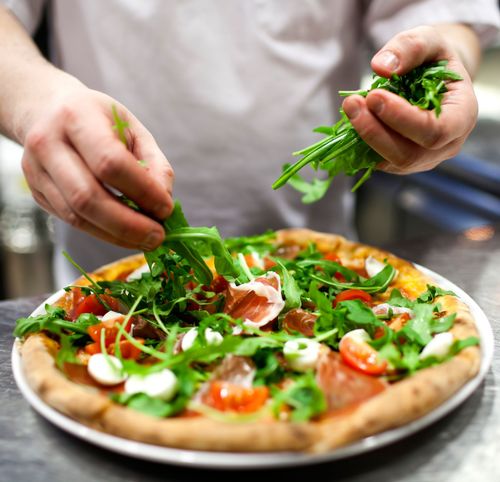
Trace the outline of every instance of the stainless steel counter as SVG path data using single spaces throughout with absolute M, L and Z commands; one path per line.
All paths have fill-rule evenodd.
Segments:
M 474 298 L 488 316 L 496 336 L 494 362 L 485 382 L 464 404 L 443 419 L 426 429 L 387 447 L 342 461 L 297 468 L 256 473 L 251 471 L 237 473 L 189 469 L 147 462 L 121 456 L 81 441 L 54 427 L 33 411 L 17 389 L 11 373 L 10 356 L 13 341 L 11 335 L 15 319 L 29 314 L 45 296 L 0 302 L 0 480 L 21 482 L 51 481 L 70 482 L 106 481 L 111 482 L 165 480 L 174 481 L 202 480 L 211 476 L 218 480 L 255 481 L 255 478 L 279 478 L 285 481 L 328 481 L 333 480 L 382 482 L 399 481 L 491 482 L 500 480 L 500 401 L 496 379 L 500 376 L 500 354 L 498 348 L 500 333 L 500 225 L 459 235 L 427 238 L 410 243 L 386 246 L 396 253 L 440 273 L 462 288 Z

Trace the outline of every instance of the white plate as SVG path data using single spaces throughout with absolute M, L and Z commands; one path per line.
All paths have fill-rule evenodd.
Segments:
M 12 365 L 15 380 L 22 393 L 34 409 L 51 422 L 65 431 L 86 441 L 118 453 L 141 459 L 184 466 L 220 469 L 230 469 L 284 467 L 289 467 L 342 459 L 378 448 L 403 438 L 430 425 L 447 414 L 467 399 L 476 389 L 485 377 L 493 359 L 493 333 L 487 318 L 474 300 L 455 284 L 430 270 L 417 265 L 420 270 L 431 277 L 442 287 L 453 291 L 468 305 L 475 319 L 481 342 L 481 361 L 479 373 L 450 398 L 436 409 L 417 420 L 404 426 L 377 434 L 328 453 L 316 454 L 306 454 L 286 452 L 272 453 L 238 453 L 195 451 L 170 448 L 137 442 L 106 434 L 87 427 L 64 415 L 47 405 L 28 385 L 22 369 L 22 363 L 16 342 L 12 351 Z M 43 312 L 45 304 L 54 302 L 63 294 L 62 290 L 52 296 L 32 313 L 33 317 Z

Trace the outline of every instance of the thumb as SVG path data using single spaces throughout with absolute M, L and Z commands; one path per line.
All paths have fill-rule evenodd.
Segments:
M 387 42 L 374 56 L 371 62 L 371 66 L 374 72 L 379 75 L 388 78 L 394 73 L 401 75 L 424 63 L 430 62 L 445 58 L 449 58 L 450 54 L 446 47 L 442 36 L 435 28 L 428 26 L 423 26 L 408 30 L 400 33 Z

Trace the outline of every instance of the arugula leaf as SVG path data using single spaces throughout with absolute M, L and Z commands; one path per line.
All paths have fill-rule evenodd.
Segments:
M 304 194 L 303 202 L 314 202 L 321 198 L 326 192 L 333 178 L 342 173 L 352 176 L 365 169 L 362 176 L 352 189 L 353 193 L 371 176 L 377 165 L 384 159 L 361 139 L 345 114 L 340 108 L 341 119 L 334 125 L 330 127 L 320 127 L 314 130 L 325 135 L 325 139 L 292 154 L 302 156 L 294 165 L 284 165 L 284 170 L 280 177 L 273 183 L 272 188 L 277 189 L 288 183 Z M 393 74 L 391 78 L 384 78 L 374 74 L 372 85 L 368 90 L 346 91 L 339 91 L 340 96 L 346 96 L 355 94 L 365 96 L 373 89 L 384 89 L 401 96 L 414 105 L 427 110 L 434 109 L 437 118 L 440 114 L 443 95 L 447 92 L 446 82 L 462 80 L 460 75 L 446 68 L 447 61 L 443 60 L 431 64 L 419 66 L 406 74 L 401 76 Z M 326 171 L 328 175 L 326 180 L 314 179 L 308 187 L 306 181 L 297 176 L 298 171 L 309 164 L 316 170 L 320 169 Z
M 254 386 L 275 384 L 280 382 L 285 377 L 285 370 L 283 366 L 279 361 L 277 356 L 278 350 L 274 348 L 265 347 L 256 351 L 252 358 L 257 368 L 254 381 Z
M 295 308 L 300 308 L 301 302 L 302 291 L 299 287 L 295 279 L 286 268 L 280 260 L 276 259 L 276 261 L 281 269 L 282 273 L 283 280 L 283 284 L 282 288 L 285 298 L 285 305 L 284 310 L 285 312 Z
M 276 239 L 276 232 L 269 230 L 262 234 L 252 236 L 236 237 L 226 238 L 224 242 L 229 251 L 238 252 L 242 252 L 245 250 L 250 248 L 258 252 L 265 251 L 267 252 L 273 248 L 272 242 Z
M 79 316 L 77 320 L 73 321 L 69 321 L 65 319 L 66 313 L 64 309 L 46 304 L 45 309 L 46 313 L 33 317 L 21 318 L 16 321 L 16 327 L 13 333 L 14 337 L 23 337 L 30 333 L 34 333 L 45 330 L 57 334 L 61 334 L 64 330 L 82 335 L 87 335 L 87 328 L 100 322 L 95 315 L 87 313 Z
M 326 193 L 334 177 L 330 176 L 326 179 L 320 179 L 316 178 L 309 182 L 296 173 L 289 178 L 288 183 L 295 189 L 303 194 L 302 201 L 305 204 L 310 204 L 315 202 L 322 198 Z M 290 164 L 285 164 L 283 167 L 284 171 L 290 168 Z
M 368 279 L 362 281 L 351 283 L 340 282 L 334 278 L 327 278 L 315 274 L 311 274 L 310 277 L 328 286 L 331 286 L 340 291 L 347 289 L 357 289 L 362 290 L 368 293 L 376 293 L 385 291 L 393 279 L 396 273 L 396 269 L 387 263 L 386 266 L 376 275 Z
M 454 292 L 449 290 L 445 290 L 437 286 L 427 285 L 427 290 L 418 297 L 417 300 L 419 302 L 426 303 L 430 303 L 434 302 L 435 298 L 439 296 L 449 295 L 456 296 Z
M 290 417 L 292 421 L 297 422 L 306 421 L 326 411 L 327 407 L 325 396 L 317 384 L 313 372 L 308 372 L 295 378 L 293 385 L 288 389 L 281 391 L 275 387 L 272 389 L 273 399 L 272 410 L 277 419 L 284 404 L 292 409 Z

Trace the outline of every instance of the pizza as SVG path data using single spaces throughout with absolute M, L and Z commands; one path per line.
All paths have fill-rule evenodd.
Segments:
M 453 293 L 437 285 L 411 263 L 382 250 L 337 236 L 304 229 L 290 229 L 216 242 L 214 232 L 181 226 L 170 231 L 161 250 L 125 258 L 78 279 L 51 305 L 46 305 L 44 314 L 17 320 L 16 331 L 24 374 L 30 386 L 49 406 L 93 429 L 124 438 L 167 447 L 207 451 L 268 452 L 289 451 L 324 453 L 364 438 L 406 424 L 435 409 L 478 373 L 481 356 L 476 324 L 467 306 Z

